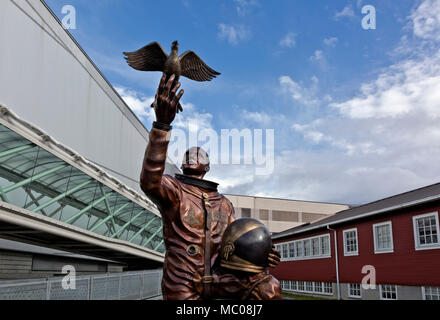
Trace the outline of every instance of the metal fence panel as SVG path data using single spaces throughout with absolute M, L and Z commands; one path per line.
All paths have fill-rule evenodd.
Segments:
M 157 280 L 158 274 L 144 274 L 143 277 L 143 282 L 144 284 L 143 289 L 142 296 L 144 299 L 159 295 L 160 294 L 158 285 L 157 284 Z
M 46 300 L 47 284 L 46 282 L 40 282 L 38 283 L 29 283 L 19 284 L 15 285 L 13 284 L 6 286 L 0 286 L 0 300 Z
M 123 300 L 136 300 L 141 299 L 140 294 L 140 292 L 142 281 L 141 275 L 131 274 L 133 275 L 122 276 L 121 287 L 120 299 Z
M 88 279 L 76 279 L 76 289 L 64 289 L 62 285 L 62 281 L 60 280 L 50 281 L 50 287 L 49 300 L 89 300 L 89 283 Z
M 99 278 L 92 278 L 91 281 L 91 293 L 90 300 L 106 300 L 107 298 L 108 277 L 103 277 Z
M 120 276 L 116 276 L 118 277 L 109 277 L 107 283 L 107 287 L 106 300 L 119 300 L 120 282 Z
M 130 272 L 119 274 L 110 274 L 86 276 L 81 276 L 76 278 L 74 289 L 67 289 L 63 288 L 63 278 L 52 278 L 33 280 L 26 280 L 8 281 L 0 282 L 0 300 L 105 300 L 129 300 L 148 299 L 161 295 L 161 288 L 162 270 L 151 270 L 153 271 L 134 272 Z

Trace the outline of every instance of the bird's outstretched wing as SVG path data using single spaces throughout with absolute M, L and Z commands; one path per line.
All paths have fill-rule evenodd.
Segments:
M 188 51 L 180 56 L 181 70 L 182 68 L 181 75 L 193 80 L 201 82 L 206 81 L 210 81 L 217 76 L 221 74 L 207 66 L 203 61 L 197 54 L 192 51 Z
M 168 56 L 160 44 L 156 42 L 152 42 L 146 46 L 134 52 L 122 52 L 126 57 L 127 63 L 133 68 L 137 70 L 144 71 L 163 71 L 164 67 L 166 61 Z

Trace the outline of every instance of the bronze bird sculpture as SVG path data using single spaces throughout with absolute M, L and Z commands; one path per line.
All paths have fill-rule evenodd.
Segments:
M 170 55 L 168 55 L 159 43 L 153 42 L 138 50 L 133 52 L 123 52 L 128 64 L 133 68 L 140 71 L 159 71 L 164 73 L 168 76 L 166 82 L 173 73 L 176 76 L 172 87 L 174 87 L 182 76 L 200 82 L 209 81 L 221 74 L 211 68 L 193 51 L 187 51 L 180 56 L 178 54 L 179 46 L 178 41 L 173 41 Z M 179 102 L 178 111 L 184 111 Z

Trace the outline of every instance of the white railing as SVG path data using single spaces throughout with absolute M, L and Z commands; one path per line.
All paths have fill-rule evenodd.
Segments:
M 120 273 L 110 273 L 97 275 L 83 276 L 77 276 L 75 280 L 75 289 L 63 289 L 63 277 L 26 280 L 0 281 L 0 300 L 142 300 L 160 298 L 162 293 L 161 290 L 162 270 L 149 270 L 145 271 Z

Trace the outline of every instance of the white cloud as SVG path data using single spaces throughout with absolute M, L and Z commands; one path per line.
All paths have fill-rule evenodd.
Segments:
M 368 83 L 363 85 L 360 95 L 344 102 L 338 103 L 333 103 L 331 106 L 335 107 L 345 116 L 352 118 L 400 118 L 417 113 L 429 114 L 433 118 L 440 118 L 440 54 L 438 53 L 433 56 L 425 57 L 419 60 L 406 60 L 392 66 L 380 75 L 374 82 Z
M 425 39 L 435 40 L 440 41 L 440 0 L 425 0 L 412 14 L 410 17 L 413 23 L 414 34 L 418 37 Z
M 313 63 L 316 63 L 321 69 L 325 70 L 329 67 L 328 66 L 327 60 L 322 50 L 316 50 L 312 56 L 308 59 Z
M 318 104 L 320 101 L 316 95 L 317 88 L 319 81 L 315 76 L 311 78 L 312 85 L 309 87 L 305 87 L 298 83 L 294 81 L 291 77 L 287 76 L 282 76 L 279 80 L 281 88 L 283 92 L 289 94 L 293 100 L 299 102 L 300 104 L 307 105 Z
M 311 61 L 321 61 L 325 59 L 323 52 L 324 51 L 318 50 L 316 50 L 312 56 L 310 58 Z
M 334 16 L 334 17 L 336 20 L 344 17 L 354 17 L 355 15 L 355 14 L 351 5 L 348 5 L 344 7 L 340 12 L 336 12 Z
M 126 103 L 130 108 L 142 122 L 152 123 L 155 119 L 154 109 L 150 107 L 154 101 L 154 97 L 146 97 L 140 94 L 133 90 L 126 88 L 116 86 L 115 89 L 121 97 Z
M 219 31 L 218 35 L 220 39 L 225 40 L 227 40 L 230 44 L 235 45 L 244 40 L 249 38 L 250 34 L 249 30 L 245 27 L 240 25 L 234 26 L 221 23 L 221 24 L 218 25 Z
M 242 113 L 242 118 L 248 120 L 250 120 L 254 122 L 263 126 L 267 125 L 271 122 L 272 118 L 270 115 L 264 112 L 250 112 L 246 110 L 243 110 Z
M 259 4 L 257 0 L 234 0 L 235 5 L 236 3 L 236 8 L 237 12 L 240 16 L 244 16 L 244 15 L 248 14 L 251 9 Z
M 440 155 L 440 51 L 430 49 L 440 47 L 440 32 L 433 17 L 422 19 L 437 10 L 439 1 L 425 0 L 410 16 L 414 28 L 408 31 L 414 33 L 419 42 L 410 44 L 409 50 L 418 53 L 404 57 L 379 73 L 375 80 L 363 84 L 360 88 L 359 93 L 345 100 L 332 103 L 327 110 L 318 109 L 314 120 L 300 122 L 296 118 L 291 120 L 291 139 L 302 138 L 307 144 L 302 147 L 298 145 L 291 150 L 283 151 L 276 156 L 274 173 L 270 177 L 252 176 L 252 168 L 244 168 L 233 173 L 245 177 L 245 181 L 230 185 L 225 192 L 244 194 L 251 194 L 299 199 L 359 204 L 393 195 L 438 182 L 440 178 L 440 167 L 437 160 Z M 303 102 L 311 99 L 323 105 L 332 98 L 321 98 L 316 90 L 312 90 L 284 75 L 280 80 L 280 86 L 294 101 Z M 425 51 L 419 50 L 422 42 L 430 42 Z
M 181 114 L 177 116 L 175 121 L 173 124 L 174 127 L 193 132 L 199 131 L 205 129 L 212 129 L 212 122 L 213 116 L 208 113 L 198 113 L 200 112 L 186 110 L 186 113 Z M 184 104 L 183 106 L 184 110 L 186 109 Z
M 151 124 L 151 123 L 156 120 L 154 109 L 150 107 L 154 100 L 154 97 L 146 97 L 136 91 L 126 88 L 116 86 L 115 88 L 118 93 L 140 120 L 147 125 Z M 177 115 L 173 123 L 173 127 L 194 132 L 197 130 L 208 129 L 212 129 L 212 115 L 208 113 L 199 113 L 196 108 L 192 103 L 182 103 L 182 106 L 185 112 L 177 114 Z
M 324 41 L 323 41 L 326 46 L 335 47 L 339 40 L 337 37 L 331 37 L 329 38 L 325 38 Z
M 290 141 L 305 140 L 305 145 L 297 144 L 290 150 L 284 150 L 276 155 L 274 173 L 269 176 L 256 176 L 254 166 L 214 166 L 207 178 L 221 183 L 221 192 L 357 204 L 379 199 L 440 181 L 440 167 L 437 160 L 440 155 L 440 51 L 422 51 L 421 43 L 430 43 L 429 48 L 440 46 L 440 28 L 436 27 L 435 17 L 431 17 L 431 13 L 437 12 L 438 1 L 425 0 L 410 16 L 413 28 L 408 31 L 414 34 L 418 43 L 409 42 L 405 44 L 410 52 L 416 53 L 403 58 L 379 72 L 375 80 L 364 83 L 358 93 L 343 100 L 335 101 L 329 96 L 319 94 L 319 81 L 315 76 L 308 84 L 297 81 L 286 75 L 279 78 L 280 89 L 296 103 L 308 106 L 331 104 L 327 109 L 313 108 L 302 109 L 308 116 L 285 119 L 281 124 L 291 129 L 287 136 Z M 143 117 L 149 119 L 151 112 L 148 97 L 138 96 L 130 105 Z M 242 116 L 247 115 L 250 121 L 264 123 L 276 118 L 272 113 L 243 111 Z M 180 116 L 189 117 L 193 114 L 204 127 L 212 126 L 212 115 L 204 113 L 197 114 L 196 106 L 188 105 L 192 112 Z M 177 127 L 184 126 L 186 118 L 176 120 Z M 275 144 L 281 139 L 278 127 Z M 321 56 L 315 53 L 316 58 Z
M 352 143 L 347 141 L 347 138 L 341 136 L 336 132 L 337 137 L 333 137 L 327 133 L 321 132 L 316 128 L 319 127 L 324 123 L 320 118 L 318 121 L 314 121 L 312 124 L 308 125 L 293 124 L 292 127 L 293 130 L 303 135 L 305 139 L 310 141 L 315 144 L 319 144 L 323 143 L 339 149 L 346 153 L 347 155 L 362 154 L 377 154 L 379 155 L 384 153 L 386 149 L 382 148 L 376 147 L 374 143 L 370 141 L 364 141 Z M 328 129 L 324 124 L 323 129 Z
M 291 48 L 295 46 L 296 44 L 296 34 L 292 32 L 289 32 L 284 38 L 280 40 L 280 46 L 282 47 Z

